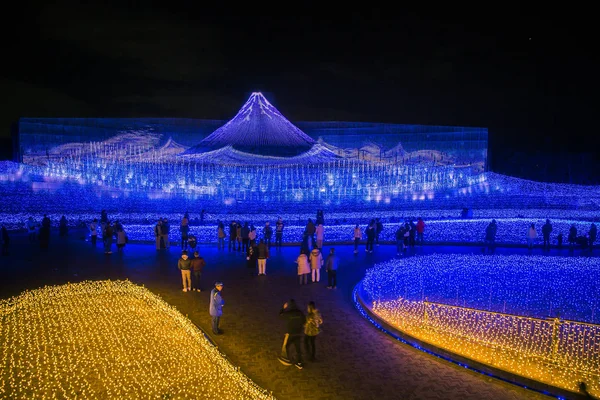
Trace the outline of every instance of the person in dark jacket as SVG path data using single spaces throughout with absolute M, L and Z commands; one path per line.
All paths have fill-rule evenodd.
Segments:
M 547 219 L 545 224 L 542 226 L 543 244 L 543 249 L 546 250 L 550 250 L 550 235 L 552 231 L 552 226 L 549 219 Z
M 485 234 L 485 241 L 487 245 L 488 251 L 489 253 L 493 254 L 495 251 L 495 241 L 497 230 L 497 224 L 495 219 L 493 219 L 490 224 L 486 227 Z
M 589 238 L 589 245 L 590 253 L 591 253 L 593 249 L 594 243 L 596 241 L 597 235 L 597 228 L 595 224 L 593 223 L 592 223 L 588 234 Z
M 303 336 L 306 319 L 304 313 L 298 308 L 294 299 L 291 299 L 285 303 L 280 311 L 279 315 L 286 320 L 286 331 L 282 348 L 282 354 L 279 358 L 280 362 L 286 365 L 292 365 L 291 359 L 289 356 L 289 350 L 292 345 L 295 347 L 296 353 L 296 360 L 293 364 L 299 369 L 303 369 L 302 360 L 302 355 L 301 344 Z
M 271 243 L 273 232 L 273 230 L 268 221 L 267 221 L 264 228 L 264 236 L 265 242 L 269 249 L 270 247 L 271 249 Z
M 181 272 L 182 277 L 183 289 L 184 292 L 190 291 L 192 290 L 191 273 L 192 267 L 192 263 L 188 256 L 188 252 L 184 250 L 182 253 L 181 257 L 178 261 L 178 268 Z
M 201 292 L 200 283 L 202 273 L 203 269 L 206 264 L 205 260 L 200 256 L 198 251 L 194 251 L 194 257 L 191 261 L 192 281 L 193 291 Z
M 257 247 L 258 272 L 258 275 L 266 275 L 266 262 L 269 257 L 269 249 L 264 240 L 262 239 L 261 239 Z

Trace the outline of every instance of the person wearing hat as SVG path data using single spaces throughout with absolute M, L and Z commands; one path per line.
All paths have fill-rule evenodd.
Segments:
M 215 334 L 220 334 L 224 333 L 219 329 L 220 318 L 222 315 L 222 309 L 224 302 L 221 296 L 221 292 L 223 288 L 223 282 L 216 282 L 215 285 L 210 294 L 210 300 L 209 313 L 212 318 L 212 332 Z

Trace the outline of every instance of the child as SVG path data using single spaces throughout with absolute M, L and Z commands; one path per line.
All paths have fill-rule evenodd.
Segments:
M 188 243 L 191 251 L 195 251 L 196 250 L 197 242 L 195 235 L 191 234 L 189 234 L 188 239 Z

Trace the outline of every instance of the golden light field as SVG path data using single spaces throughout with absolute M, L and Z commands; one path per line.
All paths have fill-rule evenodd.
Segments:
M 89 281 L 80 283 L 49 287 L 25 292 L 19 296 L 0 301 L 0 398 L 21 399 L 51 399 L 55 398 L 116 399 L 150 398 L 163 399 L 190 398 L 213 399 L 273 399 L 271 395 L 254 383 L 227 360 L 204 336 L 190 320 L 151 292 L 128 281 Z

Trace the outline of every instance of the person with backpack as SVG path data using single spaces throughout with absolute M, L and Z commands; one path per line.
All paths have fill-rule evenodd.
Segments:
M 306 321 L 304 327 L 304 340 L 305 350 L 308 356 L 310 361 L 316 361 L 316 336 L 320 333 L 321 329 L 320 326 L 322 325 L 323 321 L 322 317 L 319 311 L 316 307 L 314 301 L 309 301 L 307 308 Z

